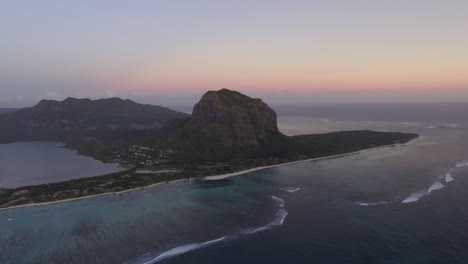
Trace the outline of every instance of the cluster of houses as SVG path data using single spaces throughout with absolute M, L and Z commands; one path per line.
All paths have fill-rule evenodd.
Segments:
M 114 154 L 119 162 L 126 163 L 134 164 L 140 166 L 144 166 L 149 167 L 157 165 L 163 160 L 167 158 L 167 156 L 175 152 L 171 149 L 157 151 L 156 149 L 147 146 L 139 145 L 134 145 L 130 147 L 131 148 L 114 151 Z

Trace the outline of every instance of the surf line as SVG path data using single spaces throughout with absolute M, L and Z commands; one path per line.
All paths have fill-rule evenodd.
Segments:
M 408 197 L 401 202 L 403 204 L 416 202 L 422 198 L 429 195 L 433 192 L 437 190 L 439 190 L 447 186 L 451 182 L 455 180 L 452 175 L 452 172 L 457 169 L 460 168 L 468 166 L 468 162 L 466 161 L 462 161 L 464 162 L 457 162 L 454 167 L 447 172 L 444 177 L 439 178 L 444 181 L 445 181 L 445 185 L 440 181 L 439 180 L 435 180 L 432 184 L 427 190 L 423 190 L 416 192 L 413 193 Z
M 274 228 L 283 225 L 288 214 L 287 210 L 285 208 L 285 202 L 282 198 L 272 195 L 271 198 L 277 205 L 278 209 L 272 221 L 265 225 L 257 228 L 251 229 L 243 229 L 240 233 L 233 235 L 229 236 L 225 236 L 215 239 L 204 242 L 196 243 L 192 243 L 183 245 L 170 249 L 159 254 L 155 257 L 149 260 L 147 259 L 141 262 L 126 262 L 127 264 L 131 263 L 140 264 L 153 264 L 167 259 L 173 257 L 185 254 L 189 252 L 207 247 L 223 241 L 229 240 L 233 239 L 238 238 L 244 235 L 250 235 L 261 232 L 273 229 Z
M 449 183 L 454 181 L 455 179 L 452 174 L 454 170 L 464 167 L 468 167 L 468 161 L 463 161 L 459 162 L 456 162 L 454 167 L 449 170 L 446 174 L 440 177 L 433 182 L 429 188 L 417 191 L 412 193 L 406 198 L 399 203 L 404 204 L 413 203 L 418 201 L 422 198 L 431 194 L 435 191 L 442 189 L 449 185 Z M 378 202 L 358 202 L 355 204 L 362 206 L 374 206 L 388 204 L 397 201 L 380 201 Z

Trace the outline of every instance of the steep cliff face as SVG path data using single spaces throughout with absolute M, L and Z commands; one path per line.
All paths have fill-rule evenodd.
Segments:
M 271 143 L 273 136 L 279 134 L 277 123 L 277 116 L 274 110 L 260 99 L 254 99 L 240 93 L 226 89 L 216 91 L 211 91 L 206 93 L 194 107 L 192 116 L 188 125 L 192 129 L 196 129 L 204 136 L 222 141 L 223 145 L 227 147 L 258 146 Z

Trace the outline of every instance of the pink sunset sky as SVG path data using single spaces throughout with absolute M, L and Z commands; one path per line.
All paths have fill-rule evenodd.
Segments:
M 45 1 L 1 1 L 0 6 L 0 58 L 0 107 L 18 107 L 30 105 L 43 98 L 62 99 L 70 96 L 95 98 L 117 96 L 143 102 L 171 106 L 192 104 L 206 91 L 225 87 L 263 98 L 272 103 L 428 102 L 468 102 L 468 1 L 438 1 L 434 0 L 394 1 L 367 0 L 347 1 L 153 1 Z

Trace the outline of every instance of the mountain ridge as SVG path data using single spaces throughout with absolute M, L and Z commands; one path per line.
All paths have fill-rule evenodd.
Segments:
M 0 141 L 29 140 L 42 140 L 47 139 L 54 140 L 58 140 L 70 134 L 80 133 L 92 131 L 107 130 L 130 130 L 159 129 L 171 120 L 179 118 L 185 118 L 190 115 L 175 111 L 165 107 L 145 104 L 139 104 L 133 101 L 116 98 L 111 98 L 92 100 L 87 98 L 79 99 L 70 97 L 62 101 L 52 100 L 42 100 L 37 104 L 31 107 L 19 109 L 13 112 L 6 113 L 0 116 Z

